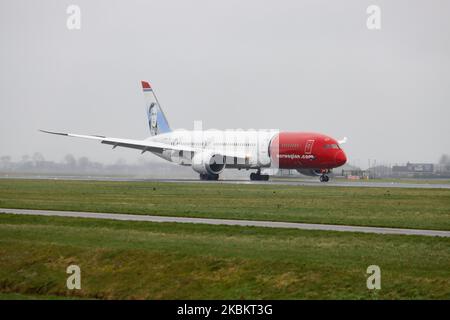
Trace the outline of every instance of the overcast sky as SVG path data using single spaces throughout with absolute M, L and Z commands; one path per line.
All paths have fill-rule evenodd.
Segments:
M 172 128 L 192 128 L 194 120 L 202 120 L 204 128 L 271 128 L 290 131 L 317 131 L 339 138 L 349 137 L 345 147 L 350 163 L 366 166 L 369 158 L 385 163 L 420 162 L 436 162 L 442 153 L 450 153 L 450 0 L 332 1 L 193 0 L 123 1 L 1 0 L 0 8 L 0 155 L 11 155 L 16 159 L 39 150 L 47 159 L 60 160 L 68 153 L 104 162 L 114 162 L 120 157 L 132 162 L 141 157 L 154 157 L 148 153 L 141 156 L 138 151 L 107 147 L 96 142 L 47 135 L 37 132 L 39 128 L 129 138 L 143 138 L 149 135 L 140 83 L 144 79 L 151 81 Z M 81 30 L 68 30 L 66 9 L 71 3 L 81 7 Z M 371 3 L 381 7 L 381 30 L 368 30 L 366 9 Z

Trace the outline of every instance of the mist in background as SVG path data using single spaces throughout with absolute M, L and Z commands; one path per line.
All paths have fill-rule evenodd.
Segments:
M 450 34 L 450 1 L 274 1 L 122 1 L 2 0 L 0 6 L 0 155 L 8 155 L 17 160 L 39 151 L 47 160 L 63 161 L 67 154 L 88 158 L 92 161 L 113 164 L 119 161 L 157 161 L 155 156 L 121 148 L 112 149 L 97 142 L 47 135 L 36 131 L 41 129 L 139 139 L 149 135 L 140 80 L 151 82 L 172 128 L 192 129 L 194 120 L 202 120 L 204 129 L 269 128 L 290 131 L 313 131 L 328 134 L 338 139 L 346 136 L 350 139 L 344 147 L 351 163 L 365 167 L 369 158 L 380 163 L 437 162 L 442 153 L 450 153 Z M 68 30 L 66 9 L 71 3 L 81 7 L 81 30 Z M 368 30 L 366 9 L 371 3 L 381 7 L 381 30 Z

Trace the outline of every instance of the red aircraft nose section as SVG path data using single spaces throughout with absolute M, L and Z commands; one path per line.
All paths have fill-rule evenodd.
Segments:
M 336 154 L 335 158 L 335 162 L 337 166 L 341 166 L 345 164 L 347 160 L 347 158 L 345 154 L 342 150 L 339 150 Z

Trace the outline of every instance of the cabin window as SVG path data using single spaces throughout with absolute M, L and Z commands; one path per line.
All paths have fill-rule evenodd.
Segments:
M 325 144 L 323 147 L 326 149 L 339 149 L 339 146 L 336 144 Z

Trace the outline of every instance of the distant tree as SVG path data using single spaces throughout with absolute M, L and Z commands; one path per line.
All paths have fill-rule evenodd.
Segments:
M 444 165 L 449 165 L 450 163 L 450 156 L 446 154 L 444 154 L 440 157 L 439 164 Z
M 19 164 L 19 170 L 23 170 L 24 172 L 28 172 L 33 169 L 33 162 L 31 161 L 31 157 L 28 155 L 24 155 L 22 156 L 22 160 Z
M 0 162 L 3 163 L 10 163 L 11 161 L 11 157 L 9 156 L 4 156 L 0 157 Z
M 0 157 L 0 168 L 4 169 L 8 169 L 11 165 L 11 157 L 9 156 L 4 156 Z
M 116 160 L 115 165 L 120 166 L 125 166 L 127 164 L 125 159 L 121 158 L 120 158 Z
M 77 163 L 76 159 L 72 154 L 68 154 L 64 157 L 64 161 L 66 165 L 70 168 L 75 168 Z
M 82 157 L 78 159 L 78 164 L 80 168 L 85 169 L 89 168 L 90 164 L 90 162 L 88 158 L 86 157 Z
M 39 152 L 35 152 L 32 157 L 32 160 L 36 163 L 44 162 L 45 160 L 43 155 Z

